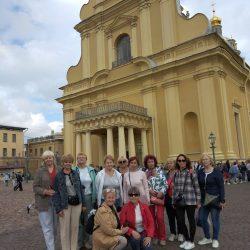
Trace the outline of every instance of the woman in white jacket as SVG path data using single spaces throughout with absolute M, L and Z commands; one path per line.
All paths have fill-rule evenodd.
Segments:
M 115 164 L 114 163 L 114 159 L 111 155 L 107 155 L 104 159 L 104 169 L 99 172 L 96 177 L 95 184 L 96 184 L 97 198 L 97 202 L 98 206 L 100 206 L 104 200 L 103 194 L 103 190 L 107 188 L 112 188 L 116 190 L 116 199 L 115 206 L 118 211 L 118 213 L 121 208 L 123 204 L 123 198 L 122 181 L 122 177 L 120 173 L 114 168 Z

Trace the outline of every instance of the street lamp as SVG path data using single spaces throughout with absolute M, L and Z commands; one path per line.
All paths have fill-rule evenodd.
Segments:
M 208 138 L 211 146 L 210 147 L 212 150 L 214 165 L 215 163 L 215 151 L 216 145 L 215 147 L 216 138 L 215 134 L 212 132 L 210 133 Z

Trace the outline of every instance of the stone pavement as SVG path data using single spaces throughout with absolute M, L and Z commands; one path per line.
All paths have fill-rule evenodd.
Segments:
M 34 196 L 32 192 L 32 183 L 24 184 L 24 191 L 22 192 L 18 191 L 14 192 L 12 186 L 6 187 L 0 181 L 0 250 L 41 250 L 46 249 L 36 210 L 32 209 L 30 214 L 27 214 L 26 209 L 27 205 L 34 202 Z M 250 203 L 249 199 L 250 195 L 250 182 L 241 184 L 226 186 L 226 192 L 227 206 L 222 213 L 221 224 L 220 245 L 219 249 L 238 250 L 250 250 Z M 177 242 L 168 242 L 165 247 L 154 247 L 155 250 L 165 249 L 169 250 L 180 249 Z M 203 235 L 201 229 L 197 227 L 197 231 L 195 239 L 197 242 Z M 196 248 L 194 249 L 201 250 L 212 249 L 211 246 L 205 246 L 201 247 L 196 244 Z

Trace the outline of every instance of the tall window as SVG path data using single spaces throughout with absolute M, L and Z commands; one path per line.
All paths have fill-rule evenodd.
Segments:
M 7 157 L 7 148 L 3 148 L 3 157 Z
M 37 156 L 37 148 L 35 148 L 35 156 Z
M 124 35 L 120 37 L 119 37 L 116 44 L 116 60 L 117 60 L 113 65 L 114 67 L 117 66 L 124 64 L 130 61 L 132 57 L 131 56 L 131 51 L 130 38 L 128 35 Z
M 12 149 L 12 157 L 15 157 L 16 155 L 16 149 Z
M 15 143 L 16 141 L 16 134 L 12 134 L 12 142 Z
M 40 156 L 42 156 L 43 152 L 43 148 L 40 148 Z
M 3 133 L 3 142 L 7 142 L 8 140 L 8 138 L 7 133 Z

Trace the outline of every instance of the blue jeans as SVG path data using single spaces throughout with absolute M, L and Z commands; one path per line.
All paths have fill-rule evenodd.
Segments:
M 152 243 L 149 244 L 151 245 L 145 246 L 144 247 L 143 241 L 145 237 L 146 236 L 141 235 L 141 238 L 138 240 L 136 240 L 133 236 L 129 237 L 128 242 L 129 240 L 130 247 L 131 245 L 132 250 L 153 250 L 152 245 Z
M 220 227 L 220 209 L 212 207 L 206 207 L 202 206 L 202 212 L 201 210 L 202 216 L 202 226 L 204 233 L 205 237 L 208 239 L 210 239 L 210 235 L 209 228 L 208 220 L 209 212 L 211 215 L 212 222 L 213 228 L 213 238 L 214 240 L 218 240 Z
M 45 211 L 39 212 L 39 219 L 42 229 L 46 244 L 47 250 L 54 250 L 55 248 L 55 241 L 57 225 L 57 216 L 55 210 L 53 206 L 50 206 L 48 210 L 49 211 Z

